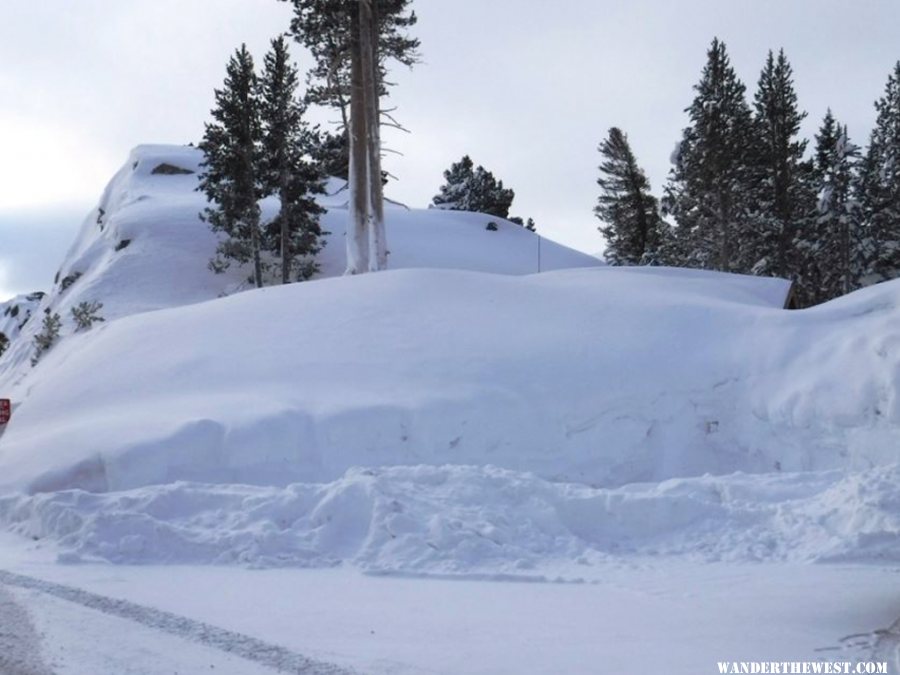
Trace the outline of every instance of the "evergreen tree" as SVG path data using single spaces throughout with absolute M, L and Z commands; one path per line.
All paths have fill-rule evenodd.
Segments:
M 437 208 L 478 212 L 492 215 L 507 219 L 514 196 L 514 191 L 503 187 L 503 182 L 496 180 L 492 173 L 480 166 L 475 167 L 470 157 L 466 155 L 444 172 L 445 184 L 440 187 L 440 193 L 433 198 L 433 206 Z
M 210 261 L 210 267 L 216 271 L 223 271 L 233 260 L 239 264 L 253 263 L 252 281 L 258 287 L 262 286 L 261 234 L 258 200 L 261 196 L 261 186 L 258 174 L 261 135 L 257 81 L 252 57 L 243 44 L 228 61 L 223 88 L 215 90 L 216 107 L 211 111 L 214 122 L 206 124 L 204 137 L 199 146 L 205 155 L 199 189 L 204 192 L 210 203 L 201 216 L 210 223 L 212 231 L 224 233 L 225 237 L 219 244 L 216 257 Z
M 314 147 L 315 136 L 304 120 L 305 105 L 297 99 L 298 78 L 296 68 L 291 65 L 287 45 L 282 36 L 272 41 L 272 49 L 265 57 L 263 74 L 260 80 L 260 115 L 262 131 L 262 151 L 260 176 L 264 194 L 277 194 L 280 200 L 280 211 L 276 218 L 266 229 L 266 247 L 278 251 L 281 257 L 282 283 L 289 283 L 292 279 L 295 260 L 300 262 L 298 271 L 301 278 L 308 278 L 315 270 L 313 258 L 321 248 L 321 231 L 317 218 L 325 211 L 315 202 L 314 195 L 323 193 L 322 178 L 319 167 L 311 161 L 310 155 Z
M 319 131 L 316 137 L 315 144 L 312 150 L 312 158 L 319 166 L 322 172 L 326 176 L 349 180 L 349 150 L 346 137 L 343 133 L 337 134 L 326 131 Z
M 697 94 L 688 111 L 691 124 L 686 129 L 673 157 L 673 166 L 663 203 L 664 212 L 674 216 L 678 225 L 671 249 L 674 263 L 686 266 L 731 271 L 749 271 L 754 261 L 745 248 L 747 230 L 752 226 L 754 177 L 751 152 L 755 141 L 754 127 L 750 109 L 745 99 L 745 89 L 732 68 L 723 43 L 716 39 L 712 42 L 700 82 L 695 87 Z
M 900 62 L 898 62 L 888 80 L 883 97 L 876 102 L 877 121 L 860 175 L 860 189 L 865 218 L 864 238 L 869 254 L 867 283 L 900 277 Z
M 349 143 L 351 87 L 351 54 L 358 0 L 281 0 L 289 2 L 294 6 L 294 16 L 291 23 L 291 32 L 296 41 L 310 51 L 315 65 L 307 74 L 307 101 L 311 104 L 334 108 L 340 113 L 341 133 L 344 137 L 345 164 L 349 163 Z M 408 8 L 413 0 L 372 0 L 377 36 L 375 61 L 377 65 L 376 83 L 379 96 L 387 96 L 389 83 L 385 79 L 387 61 L 394 60 L 410 68 L 418 61 L 419 40 L 408 35 L 407 31 L 418 22 L 415 13 Z
M 747 254 L 753 273 L 789 278 L 794 265 L 794 248 L 798 225 L 802 223 L 802 216 L 812 203 L 811 195 L 804 194 L 808 187 L 808 182 L 804 181 L 803 156 L 807 142 L 796 138 L 806 113 L 798 111 L 797 98 L 793 84 L 792 69 L 781 49 L 776 57 L 770 51 L 760 77 L 754 102 L 757 134 L 753 157 L 758 173 L 756 177 L 757 196 L 755 200 L 756 210 L 753 231 L 747 233 Z
M 799 257 L 798 278 L 802 304 L 816 304 L 849 292 L 857 287 L 861 270 L 861 249 L 859 239 L 859 209 L 854 193 L 855 172 L 860 151 L 849 140 L 846 126 L 839 125 L 829 109 L 817 134 L 812 173 L 817 196 L 813 220 L 801 232 L 798 242 Z
M 602 190 L 594 214 L 606 224 L 598 228 L 606 239 L 607 246 L 604 256 L 611 265 L 638 265 L 658 262 L 665 224 L 659 215 L 657 201 L 650 193 L 650 186 L 645 174 L 639 167 L 625 135 L 620 129 L 612 127 L 598 149 L 604 159 L 599 167 L 601 175 L 597 182 Z
M 870 133 L 868 148 L 859 163 L 854 184 L 854 194 L 858 203 L 860 220 L 859 237 L 860 254 L 863 259 L 860 285 L 868 285 L 882 280 L 878 275 L 873 273 L 878 247 L 877 234 L 872 226 L 879 207 L 879 190 L 880 154 L 879 145 L 875 130 Z
M 31 360 L 31 365 L 35 366 L 45 353 L 56 343 L 60 336 L 60 332 L 62 325 L 61 316 L 57 313 L 51 313 L 47 307 L 42 324 L 42 330 L 34 336 L 33 342 L 35 346 L 35 350 Z

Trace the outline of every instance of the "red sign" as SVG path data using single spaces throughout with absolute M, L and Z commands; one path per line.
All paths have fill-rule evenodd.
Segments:
M 8 423 L 11 415 L 11 403 L 9 399 L 0 399 L 0 424 L 4 424 Z

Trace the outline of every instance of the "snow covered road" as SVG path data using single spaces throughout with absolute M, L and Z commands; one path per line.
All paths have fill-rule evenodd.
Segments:
M 0 585 L 0 675 L 50 675 L 50 671 L 42 661 L 40 654 L 40 641 L 28 614 L 12 593 Z
M 561 578 L 584 577 L 584 583 L 522 583 L 480 580 L 369 576 L 352 569 L 284 569 L 250 570 L 232 566 L 57 564 L 50 548 L 3 534 L 0 538 L 0 567 L 40 581 L 39 588 L 62 588 L 76 603 L 33 588 L 12 587 L 43 639 L 45 661 L 56 675 L 186 674 L 267 675 L 270 667 L 220 650 L 215 636 L 233 635 L 245 645 L 260 643 L 369 675 L 537 675 L 663 672 L 672 675 L 715 673 L 717 660 L 871 660 L 876 646 L 895 674 L 896 643 L 885 636 L 900 614 L 899 570 L 869 565 L 702 564 L 664 559 L 557 570 Z M 103 605 L 170 623 L 171 633 L 78 604 L 77 599 L 98 598 Z M 206 625 L 220 627 L 209 645 L 194 640 Z M 96 655 L 99 645 L 112 645 L 113 654 Z M 184 625 L 188 635 L 174 635 Z
M 283 647 L 168 612 L 88 592 L 74 587 L 0 570 L 0 675 L 46 675 L 52 672 L 42 663 L 40 640 L 23 605 L 36 606 L 39 623 L 51 646 L 50 653 L 55 673 L 94 675 L 101 673 L 130 673 L 144 675 L 167 672 L 194 673 L 200 669 L 215 669 L 218 674 L 249 675 L 274 671 L 299 675 L 351 675 L 354 671 L 313 660 Z M 84 608 L 105 616 L 84 617 Z M 124 626 L 116 619 L 132 622 L 139 626 Z M 185 640 L 196 645 L 184 645 Z M 97 639 L 88 639 L 92 633 Z

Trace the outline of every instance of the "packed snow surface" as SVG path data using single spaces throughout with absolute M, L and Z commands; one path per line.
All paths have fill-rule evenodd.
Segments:
M 783 311 L 786 282 L 688 270 L 610 268 L 505 221 L 487 231 L 488 215 L 391 207 L 387 218 L 392 271 L 341 278 L 345 197 L 335 186 L 325 199 L 329 236 L 318 280 L 245 292 L 240 269 L 218 276 L 205 269 L 216 240 L 197 216 L 204 205 L 192 173 L 153 173 L 162 162 L 197 172 L 196 150 L 151 146 L 137 149 L 86 222 L 41 308 L 66 317 L 62 339 L 32 368 L 29 363 L 37 321 L 27 322 L 0 363 L 0 386 L 18 406 L 0 441 L 0 519 L 27 536 L 59 540 L 65 560 L 99 559 L 120 562 L 234 562 L 257 566 L 324 566 L 347 562 L 375 572 L 541 575 L 549 560 L 595 563 L 613 555 L 674 555 L 711 560 L 898 560 L 897 449 L 900 445 L 900 282 L 884 284 L 801 313 Z M 67 314 L 77 303 L 102 301 L 105 322 L 76 334 Z

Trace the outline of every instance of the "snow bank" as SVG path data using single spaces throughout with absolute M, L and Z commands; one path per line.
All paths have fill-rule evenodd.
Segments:
M 539 575 L 560 563 L 594 564 L 615 556 L 619 558 L 667 555 L 706 561 L 870 561 L 900 562 L 900 499 L 897 494 L 900 467 L 846 476 L 841 472 L 757 476 L 739 475 L 672 480 L 655 485 L 634 485 L 617 489 L 595 489 L 582 485 L 553 483 L 528 474 L 491 467 L 421 466 L 353 470 L 329 484 L 298 484 L 280 488 L 179 483 L 105 495 L 73 491 L 27 497 L 0 497 L 0 519 L 30 538 L 56 540 L 64 551 L 62 561 L 101 560 L 118 563 L 235 563 L 252 566 L 330 566 L 346 562 L 371 572 L 476 575 Z
M 492 464 L 549 478 L 607 486 L 692 475 L 863 466 L 895 460 L 900 435 L 896 369 L 900 367 L 900 352 L 884 340 L 897 333 L 897 313 L 878 310 L 900 293 L 900 284 L 888 285 L 819 311 L 795 313 L 774 310 L 740 284 L 712 283 L 710 274 L 638 274 L 597 267 L 520 277 L 437 270 L 407 270 L 263 289 L 194 305 L 122 318 L 64 340 L 40 362 L 28 379 L 29 392 L 0 442 L 0 483 L 33 491 L 79 487 L 95 491 L 118 490 L 178 480 L 274 485 L 335 480 L 351 467 L 420 464 Z

